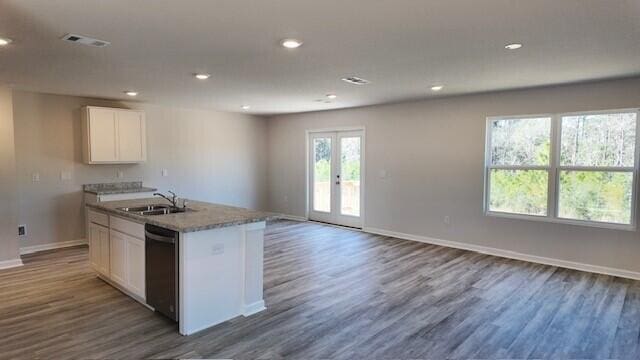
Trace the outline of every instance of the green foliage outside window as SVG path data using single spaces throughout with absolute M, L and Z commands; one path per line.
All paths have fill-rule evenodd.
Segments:
M 634 166 L 636 130 L 636 113 L 624 113 L 574 115 L 562 117 L 561 140 L 558 149 L 561 166 L 579 166 L 583 168 L 573 170 L 558 168 L 558 186 L 556 193 L 558 203 L 557 218 L 625 224 L 632 223 L 633 190 L 633 172 L 628 169 Z M 489 170 L 489 211 L 545 216 L 548 212 L 548 190 L 549 172 L 545 169 L 525 169 L 534 166 L 546 167 L 550 164 L 551 118 L 498 119 L 491 123 L 491 165 L 516 168 Z M 608 171 L 602 167 L 617 167 L 620 171 Z

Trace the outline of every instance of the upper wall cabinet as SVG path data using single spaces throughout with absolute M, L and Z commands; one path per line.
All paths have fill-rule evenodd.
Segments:
M 135 163 L 146 161 L 146 138 L 145 115 L 142 111 L 112 108 L 86 106 L 82 108 L 83 152 L 84 162 L 88 164 L 102 164 Z

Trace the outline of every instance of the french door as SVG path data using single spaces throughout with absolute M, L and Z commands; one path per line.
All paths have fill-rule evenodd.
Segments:
M 324 222 L 346 226 L 362 228 L 362 217 L 364 162 L 364 135 L 362 130 L 358 131 L 321 132 L 309 134 L 309 204 L 309 219 Z

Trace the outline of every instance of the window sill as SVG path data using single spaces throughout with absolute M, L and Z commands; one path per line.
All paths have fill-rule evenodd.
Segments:
M 636 231 L 636 227 L 635 224 L 620 224 L 600 222 L 586 221 L 557 218 L 553 218 L 546 216 L 529 215 L 498 212 L 492 211 L 485 211 L 485 216 L 511 219 L 524 220 L 562 224 L 600 228 L 613 230 L 630 231 Z

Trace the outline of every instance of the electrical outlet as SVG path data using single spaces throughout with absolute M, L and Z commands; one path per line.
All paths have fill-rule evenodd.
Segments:
M 121 179 L 124 178 L 124 172 L 122 171 L 118 171 L 117 174 L 117 178 Z
M 212 246 L 212 250 L 211 254 L 214 255 L 219 255 L 224 253 L 224 244 L 215 244 Z
M 19 225 L 18 230 L 18 235 L 21 236 L 26 236 L 27 232 L 27 230 L 26 225 L 22 224 L 24 225 Z
M 32 182 L 39 182 L 40 180 L 40 174 L 36 172 L 37 173 L 32 173 Z
M 450 216 L 444 216 L 443 221 L 446 225 L 450 225 L 451 224 L 451 220 Z

